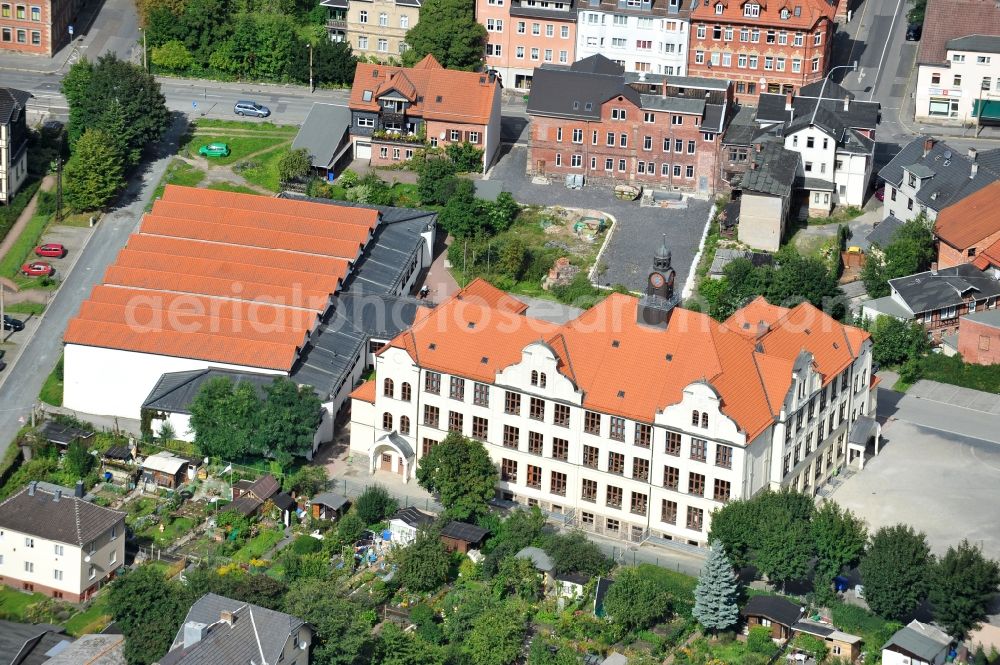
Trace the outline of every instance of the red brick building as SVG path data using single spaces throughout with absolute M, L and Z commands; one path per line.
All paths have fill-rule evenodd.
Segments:
M 73 24 L 82 5 L 82 0 L 3 0 L 0 4 L 0 49 L 11 51 L 51 56 L 70 41 L 69 26 Z
M 762 0 L 709 0 L 699 4 L 692 10 L 687 72 L 692 76 L 723 78 L 733 81 L 737 101 L 753 104 L 760 92 L 797 93 L 802 86 L 823 79 L 828 72 L 837 3 L 833 0 L 777 0 L 773 3 Z
M 940 211 L 935 221 L 934 233 L 938 241 L 938 268 L 947 268 L 964 263 L 972 263 L 981 254 L 1000 241 L 1000 208 L 996 205 L 1000 197 L 1000 181 L 997 181 L 964 198 Z
M 958 351 L 965 362 L 985 365 L 994 364 L 1000 364 L 1000 310 L 993 310 L 971 313 L 962 318 L 959 325 L 958 346 Z
M 582 175 L 590 182 L 632 182 L 666 189 L 712 195 L 720 186 L 718 162 L 721 137 L 732 110 L 732 87 L 729 81 L 647 74 L 625 74 L 622 67 L 598 54 L 564 69 L 537 68 L 527 110 L 531 120 L 527 171 L 551 176 Z

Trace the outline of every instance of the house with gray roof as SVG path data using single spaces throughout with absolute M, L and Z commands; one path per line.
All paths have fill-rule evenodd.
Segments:
M 309 665 L 313 630 L 305 621 L 291 615 L 210 593 L 203 596 L 192 605 L 176 635 L 169 651 L 158 661 L 159 665 L 248 665 L 252 663 L 259 665 Z
M 970 312 L 980 312 L 996 309 L 1000 295 L 1000 280 L 970 264 L 962 264 L 950 268 L 928 271 L 900 278 L 889 280 L 890 296 L 866 301 L 861 304 L 862 315 L 873 320 L 881 314 L 907 321 L 915 321 L 921 324 L 937 339 L 946 334 L 957 334 L 961 317 Z
M 0 504 L 0 531 L 4 534 L 0 541 L 0 581 L 17 590 L 38 592 L 74 603 L 86 601 L 104 584 L 112 579 L 124 564 L 125 544 L 125 513 L 99 506 L 60 488 L 51 491 L 33 481 Z
M 62 627 L 46 624 L 31 624 L 0 620 L 0 665 L 40 665 L 49 661 L 51 657 L 67 646 L 71 640 L 63 631 Z
M 923 212 L 932 223 L 941 210 L 956 203 L 1000 178 L 1000 149 L 979 152 L 974 149 L 961 151 L 929 136 L 919 136 L 906 145 L 878 172 L 878 179 L 884 183 L 883 219 L 893 216 L 902 221 L 909 221 Z
M 753 248 L 770 252 L 778 251 L 785 232 L 796 184 L 801 176 L 801 164 L 798 154 L 784 147 L 779 138 L 768 138 L 756 141 L 749 152 L 749 169 L 732 184 L 741 192 L 738 231 L 738 239 Z
M 27 162 L 28 132 L 26 124 L 26 103 L 33 96 L 26 91 L 0 86 L 0 203 L 9 204 L 27 178 Z
M 949 655 L 952 649 L 953 640 L 944 632 L 932 625 L 913 620 L 906 626 L 897 631 L 882 648 L 882 661 L 884 665 L 942 665 L 949 661 Z
M 903 222 L 894 216 L 890 215 L 874 225 L 873 230 L 864 238 L 871 249 L 868 251 L 880 251 L 889 245 L 893 240 L 896 233 L 902 226 Z
M 308 151 L 313 169 L 321 176 L 325 177 L 339 170 L 338 166 L 351 161 L 351 148 L 349 131 L 351 124 L 351 112 L 348 106 L 320 103 L 314 103 L 298 133 L 292 143 L 292 149 L 304 149 Z

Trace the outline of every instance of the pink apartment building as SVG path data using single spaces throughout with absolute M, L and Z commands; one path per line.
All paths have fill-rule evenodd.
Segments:
M 485 56 L 487 68 L 496 71 L 505 87 L 521 90 L 530 90 L 534 68 L 546 64 L 567 66 L 575 61 L 576 29 L 577 15 L 571 0 L 476 0 L 477 21 L 486 27 L 488 37 Z

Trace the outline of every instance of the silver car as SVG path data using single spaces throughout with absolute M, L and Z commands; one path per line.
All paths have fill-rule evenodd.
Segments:
M 237 116 L 245 116 L 268 117 L 271 112 L 267 107 L 252 101 L 238 101 L 234 106 L 234 111 Z

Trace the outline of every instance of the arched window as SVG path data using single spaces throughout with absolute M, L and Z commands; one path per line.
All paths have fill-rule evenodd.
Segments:
M 539 382 L 539 386 L 543 388 L 547 387 L 546 386 L 546 376 L 545 372 L 540 374 Z
M 399 433 L 404 435 L 409 434 L 410 430 L 410 419 L 406 416 L 401 416 L 399 423 Z
M 409 383 L 405 382 L 401 384 L 401 399 L 404 401 L 411 401 L 411 387 Z
M 392 414 L 386 411 L 383 415 L 383 429 L 389 431 L 387 430 L 392 430 L 393 420 Z
M 394 385 L 392 379 L 386 378 L 384 381 L 384 396 L 393 397 Z
M 533 370 L 531 372 L 531 377 L 530 381 L 532 386 L 536 386 L 538 385 L 539 375 L 537 371 Z
M 700 415 L 699 411 L 693 409 L 692 414 L 692 425 L 694 426 L 698 426 L 700 421 Z
M 703 412 L 701 415 L 701 427 L 704 428 L 708 428 L 708 416 L 707 412 Z

